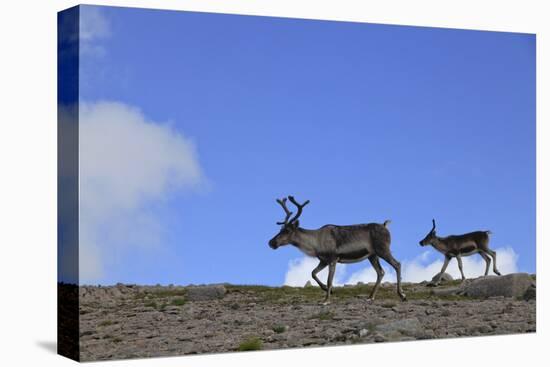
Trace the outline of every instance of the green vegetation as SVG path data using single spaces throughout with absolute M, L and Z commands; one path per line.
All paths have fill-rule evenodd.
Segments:
M 285 332 L 286 330 L 286 326 L 284 325 L 274 325 L 272 328 L 272 329 L 274 332 L 279 334 Z
M 322 302 L 325 296 L 325 292 L 318 287 L 314 286 L 310 287 L 291 287 L 287 286 L 279 287 L 274 287 L 255 285 L 226 285 L 228 293 L 235 292 L 242 293 L 255 298 L 254 302 L 269 304 L 276 304 L 299 305 L 305 303 L 317 303 Z M 468 300 L 466 296 L 450 294 L 446 295 L 435 295 L 431 294 L 431 288 L 421 287 L 416 284 L 403 284 L 403 289 L 409 300 L 445 300 L 449 301 Z M 339 287 L 333 288 L 333 293 L 331 297 L 331 302 L 334 303 L 344 302 L 352 298 L 358 297 L 366 299 L 374 286 L 363 284 L 350 287 Z M 396 291 L 396 287 L 393 283 L 390 287 L 380 287 L 377 292 L 376 301 L 382 301 L 389 308 L 401 303 Z M 443 283 L 440 288 L 453 287 L 460 285 L 460 279 Z
M 148 295 L 147 294 L 143 292 L 139 292 L 134 295 L 134 299 L 137 300 L 141 300 L 147 298 Z
M 175 306 L 181 306 L 185 304 L 186 302 L 185 298 L 179 297 L 177 298 L 172 299 L 171 304 Z
M 148 289 L 138 293 L 134 297 L 134 302 L 138 304 L 142 303 L 146 307 L 150 307 L 160 311 L 164 311 L 168 305 L 181 306 L 186 303 L 185 297 L 186 290 L 179 288 L 167 288 Z
M 159 308 L 158 307 L 158 306 L 157 302 L 153 300 L 154 301 L 148 301 L 144 303 L 144 306 L 147 307 L 151 307 L 155 309 Z
M 185 295 L 186 291 L 185 289 L 178 289 L 165 288 L 161 289 L 156 289 L 148 290 L 141 292 L 137 293 L 133 298 L 137 300 L 150 299 L 159 299 L 176 297 L 180 297 Z
M 184 296 L 187 290 L 183 289 L 172 289 L 166 288 L 168 289 L 160 289 L 154 290 L 149 293 L 152 297 L 159 298 L 164 298 L 180 296 Z
M 262 344 L 263 344 L 261 339 L 257 337 L 251 337 L 240 344 L 238 348 L 238 351 L 250 351 L 261 350 L 262 348 Z
M 366 329 L 368 330 L 369 334 L 374 334 L 376 330 L 377 324 L 378 323 L 370 322 L 366 325 Z
M 258 304 L 290 306 L 291 309 L 299 309 L 305 304 L 318 304 L 324 301 L 325 292 L 317 286 L 305 287 L 293 287 L 287 286 L 275 287 L 256 285 L 226 285 L 227 294 L 235 293 L 240 294 L 238 298 L 243 298 Z M 186 290 L 181 288 L 154 288 L 138 293 L 132 303 L 136 306 L 140 305 L 153 308 L 162 312 L 169 306 L 182 306 L 188 303 L 185 297 Z M 403 289 L 407 296 L 408 300 L 421 300 L 426 303 L 436 300 L 453 301 L 467 300 L 471 298 L 462 295 L 450 294 L 432 294 L 433 288 L 411 283 L 403 283 Z M 331 299 L 332 304 L 346 303 L 355 297 L 366 301 L 373 288 L 373 284 L 363 284 L 350 287 L 334 287 Z M 382 307 L 390 309 L 402 304 L 396 292 L 395 284 L 381 286 L 378 290 L 376 301 Z M 321 320 L 331 320 L 336 316 L 328 312 L 323 312 L 312 317 Z M 439 289 L 444 289 L 448 287 L 457 287 L 460 283 L 460 279 L 442 283 Z M 232 302 L 227 304 L 228 309 L 237 310 L 242 306 L 237 302 Z M 276 333 L 284 332 L 281 325 L 274 325 L 273 329 Z M 108 326 L 110 321 L 104 321 L 101 326 Z M 103 310 L 105 317 L 109 317 L 109 311 Z
M 311 316 L 310 315 L 310 319 L 328 320 L 332 320 L 334 317 L 334 313 L 330 311 L 324 311 L 320 312 Z

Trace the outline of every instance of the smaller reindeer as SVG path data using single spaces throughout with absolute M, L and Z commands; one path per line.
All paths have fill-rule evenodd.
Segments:
M 463 282 L 466 279 L 463 272 L 462 256 L 468 256 L 477 253 L 486 261 L 485 277 L 488 275 L 491 259 L 493 259 L 493 270 L 496 275 L 501 275 L 496 266 L 496 252 L 492 250 L 488 247 L 489 237 L 490 231 L 477 231 L 459 235 L 453 235 L 445 237 L 438 237 L 436 234 L 436 224 L 434 219 L 432 219 L 433 227 L 423 240 L 419 241 L 421 246 L 431 245 L 445 256 L 445 260 L 442 269 L 433 282 L 434 285 L 439 285 L 442 276 L 446 269 L 451 258 L 456 257 Z

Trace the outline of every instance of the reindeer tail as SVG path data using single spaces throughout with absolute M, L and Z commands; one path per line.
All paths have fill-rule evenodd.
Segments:
M 383 224 L 383 226 L 387 228 L 388 226 L 391 222 L 391 220 L 387 219 L 389 220 L 385 220 Z

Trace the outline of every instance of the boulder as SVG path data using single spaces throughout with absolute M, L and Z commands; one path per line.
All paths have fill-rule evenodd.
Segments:
M 376 334 L 374 337 L 374 341 L 378 343 L 379 342 L 384 342 L 386 341 L 386 337 L 385 339 L 382 335 L 379 334 Z
M 423 328 L 420 322 L 417 318 L 407 318 L 380 325 L 379 324 L 376 328 L 377 331 L 383 334 L 389 334 L 400 333 L 409 336 L 413 336 L 419 333 Z
M 464 286 L 463 294 L 470 297 L 479 298 L 484 298 L 500 296 L 507 297 L 523 297 L 525 293 L 534 283 L 531 277 L 526 273 L 514 273 L 502 276 L 489 276 L 477 278 Z
M 226 288 L 222 285 L 214 285 L 210 286 L 195 286 L 186 288 L 185 298 L 190 301 L 204 301 L 218 299 L 223 298 L 226 292 Z
M 309 280 L 305 283 L 304 287 L 312 287 L 312 284 L 310 280 Z
M 536 287 L 537 286 L 533 285 L 527 289 L 524 294 L 523 297 L 524 300 L 528 301 L 532 299 L 536 299 Z
M 442 282 L 453 281 L 454 279 L 451 275 L 447 273 L 443 273 L 440 280 Z M 431 281 L 433 283 L 436 281 L 439 274 L 435 274 L 437 275 L 434 275 Z

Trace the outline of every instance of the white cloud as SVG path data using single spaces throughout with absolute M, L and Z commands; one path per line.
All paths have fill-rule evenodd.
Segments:
M 159 246 L 164 228 L 149 212 L 147 205 L 154 203 L 162 203 L 170 193 L 183 190 L 195 190 L 206 182 L 198 162 L 195 146 L 191 140 L 174 130 L 167 124 L 160 124 L 149 120 L 137 109 L 121 103 L 111 102 L 81 103 L 79 111 L 80 211 L 80 282 L 84 283 L 99 280 L 105 275 L 104 261 L 116 262 L 118 253 L 129 248 L 134 251 L 145 246 Z
M 356 284 L 359 282 L 367 283 L 371 282 L 375 282 L 377 278 L 376 272 L 372 266 L 368 266 L 356 272 L 352 273 L 345 283 L 348 284 Z M 384 270 L 386 274 L 383 279 L 384 282 L 388 279 L 386 277 L 388 273 L 387 269 Z
M 402 260 L 402 280 L 406 282 L 420 282 L 424 280 L 429 280 L 440 271 L 443 264 L 442 256 L 429 250 L 410 260 Z M 308 280 L 312 280 L 312 284 L 316 284 L 311 277 L 311 271 L 318 265 L 318 260 L 314 258 L 305 257 L 290 261 L 284 284 L 295 286 L 303 286 Z M 346 265 L 338 263 L 335 278 L 336 285 L 374 282 L 376 281 L 376 272 L 366 260 L 367 265 L 362 269 L 351 274 L 345 279 Z M 512 247 L 495 248 L 497 255 L 497 268 L 503 274 L 518 272 L 517 262 L 518 256 Z M 467 278 L 474 278 L 483 275 L 485 271 L 485 261 L 478 255 L 474 254 L 468 257 L 463 257 L 463 270 Z M 380 261 L 385 273 L 383 281 L 396 282 L 396 272 L 381 259 Z M 456 279 L 460 279 L 460 273 L 455 258 L 449 264 L 446 271 Z M 318 276 L 326 284 L 327 272 L 325 268 Z M 492 274 L 492 261 L 489 274 Z M 430 262 L 434 257 L 438 258 Z
M 312 270 L 318 265 L 319 261 L 315 258 L 305 256 L 300 259 L 294 259 L 290 261 L 285 278 L 284 284 L 290 286 L 304 286 L 307 281 L 311 281 L 311 285 L 318 286 L 311 276 Z M 337 286 L 342 285 L 342 280 L 345 274 L 345 269 L 342 265 L 337 266 L 333 282 L 333 285 Z M 328 267 L 327 267 L 317 274 L 317 276 L 322 282 L 326 284 L 326 280 L 328 276 Z
M 96 6 L 81 6 L 79 29 L 79 36 L 82 41 L 88 41 L 100 38 L 108 37 L 111 33 L 110 25 L 107 19 L 101 10 L 101 8 Z
M 97 43 L 98 40 L 109 37 L 111 34 L 111 27 L 109 22 L 100 7 L 94 6 L 81 6 L 80 11 L 79 34 L 80 46 L 80 50 L 82 54 L 103 56 L 105 53 L 105 49 Z

